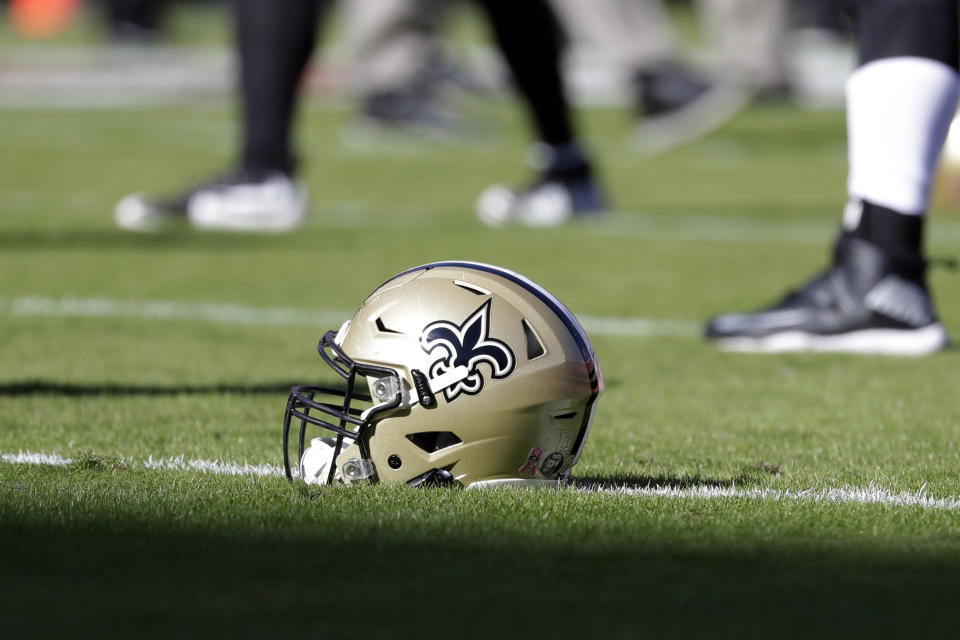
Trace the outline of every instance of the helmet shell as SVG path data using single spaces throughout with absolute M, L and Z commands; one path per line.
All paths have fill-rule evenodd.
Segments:
M 545 289 L 512 271 L 480 263 L 449 262 L 428 264 L 402 273 L 373 291 L 336 340 L 354 361 L 395 369 L 407 390 L 415 387 L 414 370 L 433 380 L 457 367 L 465 367 L 466 377 L 436 392 L 434 404 L 414 403 L 379 416 L 362 435 L 381 482 L 405 482 L 436 469 L 448 470 L 462 485 L 513 483 L 556 483 L 578 461 L 591 426 L 596 402 L 605 384 L 592 344 L 573 314 Z M 367 378 L 372 397 L 377 397 L 376 378 Z

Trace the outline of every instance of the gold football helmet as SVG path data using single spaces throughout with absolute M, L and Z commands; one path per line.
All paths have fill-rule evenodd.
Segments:
M 503 268 L 473 262 L 438 262 L 417 267 L 395 276 L 370 294 L 353 318 L 321 339 L 317 350 L 333 371 L 347 382 L 343 389 L 311 385 L 293 387 L 286 405 L 283 439 L 286 476 L 317 484 L 366 481 L 410 484 L 458 484 L 466 487 L 508 484 L 556 484 L 567 477 L 582 453 L 605 382 L 590 339 L 572 313 L 550 293 L 529 279 Z M 296 446 L 291 440 L 291 427 L 300 424 Z

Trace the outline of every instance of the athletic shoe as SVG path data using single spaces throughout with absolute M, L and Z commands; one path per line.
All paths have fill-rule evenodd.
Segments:
M 635 75 L 634 82 L 637 109 L 642 119 L 633 132 L 634 143 L 639 150 L 646 153 L 662 152 L 700 138 L 719 128 L 744 108 L 750 99 L 750 95 L 743 90 L 727 84 L 705 78 L 673 62 L 651 70 L 642 70 Z
M 186 220 L 197 229 L 251 232 L 285 232 L 297 228 L 305 218 L 307 206 L 307 193 L 303 184 L 278 171 L 268 172 L 242 169 L 193 187 L 175 198 L 154 200 L 141 194 L 132 194 L 122 199 L 115 208 L 115 221 L 118 226 L 131 231 L 153 232 Z
M 539 143 L 532 146 L 527 162 L 538 172 L 538 177 L 529 187 L 514 189 L 501 185 L 495 185 L 488 188 L 478 198 L 475 210 L 479 219 L 488 226 L 499 227 L 511 224 L 532 227 L 549 227 L 562 225 L 575 218 L 585 219 L 595 217 L 606 209 L 606 199 L 594 176 L 589 158 L 576 142 L 557 146 Z
M 154 200 L 142 193 L 134 193 L 124 197 L 114 207 L 114 220 L 116 225 L 125 230 L 140 232 L 155 232 L 184 223 L 186 219 L 186 200 L 182 201 L 178 198 L 166 200 Z
M 479 219 L 488 226 L 499 227 L 511 224 L 532 227 L 550 227 L 562 225 L 574 219 L 586 219 L 598 216 L 606 209 L 606 200 L 600 188 L 590 175 L 575 178 L 543 177 L 530 187 L 517 190 L 501 185 L 494 185 L 486 189 L 477 200 L 476 213 Z
M 833 267 L 771 307 L 754 313 L 721 315 L 708 322 L 705 334 L 722 348 L 736 351 L 759 352 L 817 351 L 916 356 L 926 355 L 944 348 L 950 342 L 946 330 L 938 321 L 925 280 L 926 263 L 922 260 L 898 260 L 883 252 L 873 244 L 843 233 L 835 246 Z
M 307 193 L 304 185 L 281 172 L 273 172 L 259 179 L 247 180 L 240 179 L 228 184 L 222 184 L 195 192 L 189 200 L 187 210 L 188 219 L 194 228 L 206 230 L 277 233 L 292 231 L 303 223 L 307 209 Z

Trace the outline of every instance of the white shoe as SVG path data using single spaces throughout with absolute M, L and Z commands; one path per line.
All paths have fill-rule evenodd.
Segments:
M 526 190 L 517 191 L 502 185 L 489 186 L 479 197 L 476 206 L 476 215 L 484 224 L 494 227 L 501 227 L 510 224 L 531 227 L 553 227 L 565 224 L 575 217 L 585 217 L 600 214 L 605 208 L 605 199 L 594 181 L 588 177 L 574 181 L 546 180 Z
M 280 233 L 294 230 L 302 224 L 306 215 L 308 198 L 305 186 L 278 171 L 259 182 L 220 185 L 196 191 L 187 202 L 187 217 L 191 225 L 198 229 L 227 231 Z
M 120 200 L 114 210 L 114 222 L 123 229 L 140 232 L 156 232 L 188 221 L 197 229 L 251 232 L 282 232 L 294 230 L 303 222 L 307 209 L 307 192 L 304 185 L 281 172 L 264 172 L 240 169 L 200 184 L 173 198 L 165 199 L 153 199 L 141 193 L 131 194 Z
M 150 233 L 159 231 L 185 219 L 182 211 L 179 213 L 167 203 L 159 203 L 151 200 L 144 193 L 135 193 L 126 196 L 119 201 L 114 209 L 114 220 L 116 225 L 121 228 L 130 231 Z

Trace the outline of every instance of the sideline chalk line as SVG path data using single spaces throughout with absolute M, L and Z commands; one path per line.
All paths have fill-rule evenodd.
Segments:
M 700 486 L 683 488 L 669 487 L 612 487 L 605 485 L 586 483 L 577 484 L 575 479 L 572 490 L 588 493 L 595 492 L 653 498 L 658 497 L 680 499 L 742 499 L 778 502 L 802 502 L 848 504 L 876 504 L 888 506 L 917 507 L 936 510 L 960 510 L 960 497 L 936 497 L 927 493 L 925 485 L 915 492 L 898 492 L 873 484 L 866 487 L 840 487 L 812 488 L 804 490 Z M 285 471 L 279 465 L 239 463 L 218 460 L 188 459 L 182 456 L 155 458 L 151 456 L 144 460 L 120 459 L 130 467 L 169 471 L 193 471 L 217 475 L 271 477 L 282 477 Z M 17 453 L 0 453 L 0 462 L 10 464 L 65 466 L 71 464 L 74 460 L 55 454 L 21 451 Z

